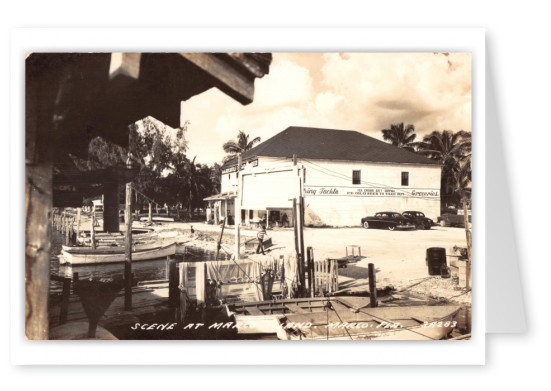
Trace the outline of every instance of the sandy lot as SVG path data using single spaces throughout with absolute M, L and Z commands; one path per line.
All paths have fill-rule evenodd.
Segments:
M 470 304 L 471 294 L 463 289 L 458 288 L 452 279 L 443 279 L 439 276 L 429 276 L 425 259 L 427 247 L 444 247 L 449 255 L 449 249 L 456 245 L 460 247 L 466 247 L 465 229 L 460 228 L 435 226 L 430 230 L 400 231 L 391 231 L 380 229 L 348 228 L 305 228 L 305 247 L 313 247 L 315 259 L 340 258 L 346 256 L 346 246 L 351 245 L 360 246 L 362 258 L 357 262 L 339 270 L 341 286 L 345 288 L 366 289 L 367 279 L 368 263 L 372 263 L 376 266 L 378 288 L 391 285 L 398 291 L 405 291 L 436 299 L 441 299 Z M 275 248 L 273 255 L 277 256 L 281 253 L 294 252 L 293 229 L 268 230 L 268 236 L 272 237 Z M 198 232 L 208 232 L 208 236 L 215 238 L 220 231 L 220 227 L 199 223 L 169 223 L 163 225 L 161 229 L 177 229 L 184 232 L 190 230 L 190 224 Z M 229 252 L 232 248 L 234 230 L 231 226 L 224 231 L 224 247 Z M 241 236 L 247 238 L 255 238 L 257 230 L 241 229 Z

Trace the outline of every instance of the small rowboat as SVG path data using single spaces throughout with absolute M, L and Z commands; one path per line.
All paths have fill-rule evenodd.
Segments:
M 115 242 L 107 244 L 99 242 L 101 243 L 94 249 L 89 246 L 70 246 L 62 245 L 62 251 L 73 254 L 108 254 L 125 253 L 125 242 Z M 167 239 L 163 240 L 135 241 L 132 247 L 132 252 L 151 250 L 166 246 L 175 242 L 175 240 Z
M 368 308 L 369 297 L 328 297 L 323 298 L 289 299 L 230 305 L 228 311 L 235 319 L 239 334 L 272 334 L 283 340 L 387 340 L 438 340 L 446 337 L 458 323 L 453 320 L 460 310 L 460 306 L 413 306 Z
M 109 251 L 109 248 L 103 248 L 99 250 L 85 249 L 78 251 L 71 251 L 71 252 L 63 250 L 59 258 L 61 263 L 67 263 L 73 265 L 84 265 L 110 263 L 125 262 L 125 254 L 124 249 L 116 248 Z M 160 246 L 153 248 L 135 251 L 132 252 L 132 262 L 139 261 L 144 261 L 162 258 L 176 254 L 178 247 L 178 243 L 172 243 L 165 246 Z
M 122 233 L 117 233 L 95 232 L 95 239 L 100 245 L 105 244 L 120 243 L 124 245 L 125 235 Z M 154 230 L 145 228 L 143 229 L 132 229 L 132 235 L 135 240 L 141 239 L 146 239 L 150 237 L 154 234 Z M 90 245 L 90 231 L 85 230 L 81 230 L 80 234 L 77 238 L 78 242 L 85 245 Z
M 173 222 L 176 220 L 172 217 L 162 216 L 152 216 L 152 221 L 157 222 Z M 147 222 L 149 218 L 147 217 L 140 217 L 140 221 L 143 222 Z
M 350 308 L 335 298 L 331 298 L 328 302 L 328 308 L 325 312 L 301 313 L 295 313 L 279 318 L 281 330 L 278 334 L 278 339 L 297 340 L 435 340 L 444 339 L 458 323 L 454 320 L 461 308 L 457 306 L 417 306 L 362 308 L 358 309 Z

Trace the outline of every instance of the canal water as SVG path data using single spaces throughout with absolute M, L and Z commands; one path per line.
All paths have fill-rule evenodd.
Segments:
M 79 278 L 99 277 L 104 278 L 123 279 L 124 273 L 124 263 L 79 266 L 61 265 L 57 256 L 61 253 L 61 247 L 63 243 L 63 237 L 59 232 L 52 232 L 51 247 L 51 255 L 50 270 L 51 274 L 57 275 L 63 277 L 73 277 L 73 272 L 79 272 Z M 166 259 L 147 261 L 133 263 L 132 268 L 135 283 L 141 281 L 165 279 L 166 273 Z M 50 286 L 52 294 L 58 292 L 63 284 L 59 282 L 51 281 Z
M 53 231 L 51 238 L 51 252 L 50 273 L 57 276 L 73 278 L 73 273 L 78 272 L 80 279 L 93 277 L 104 278 L 123 279 L 124 275 L 124 263 L 73 266 L 60 263 L 57 256 L 61 253 L 62 246 L 64 243 L 64 236 L 57 231 Z M 166 279 L 166 259 L 157 259 L 159 260 L 143 261 L 132 263 L 132 272 L 134 276 L 133 280 L 135 285 L 141 281 L 148 281 Z M 215 254 L 211 251 L 206 251 L 203 249 L 190 247 L 186 249 L 186 259 L 191 260 L 210 259 L 214 260 Z M 50 293 L 53 295 L 61 294 L 62 287 L 62 283 L 50 280 Z

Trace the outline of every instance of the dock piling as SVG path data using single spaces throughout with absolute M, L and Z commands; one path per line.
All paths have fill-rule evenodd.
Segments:
M 369 263 L 368 266 L 369 287 L 370 299 L 370 306 L 372 307 L 376 307 L 378 306 L 377 297 L 376 280 L 375 267 L 373 263 Z
M 125 291 L 125 310 L 132 310 L 132 182 L 126 184 L 125 217 L 126 226 L 125 245 L 125 265 L 124 269 Z
M 307 247 L 307 261 L 308 283 L 308 292 L 310 297 L 315 297 L 315 287 L 314 266 L 314 259 L 313 248 L 311 247 Z
M 169 305 L 172 307 L 177 307 L 179 298 L 179 290 L 178 286 L 179 284 L 178 261 L 172 257 L 167 257 L 168 269 L 169 293 Z

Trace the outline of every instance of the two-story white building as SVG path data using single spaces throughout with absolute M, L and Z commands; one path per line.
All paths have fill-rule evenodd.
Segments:
M 408 210 L 417 210 L 434 219 L 440 214 L 440 195 L 441 165 L 421 155 L 405 150 L 355 131 L 300 127 L 290 127 L 243 154 L 241 170 L 237 170 L 237 158 L 231 159 L 222 166 L 221 194 L 205 199 L 210 202 L 208 219 L 228 218 L 229 223 L 233 223 L 236 198 L 237 181 L 241 180 L 242 191 L 238 201 L 241 205 L 241 222 L 247 225 L 266 218 L 273 225 L 293 225 L 293 197 L 304 196 L 305 212 L 305 224 L 315 226 L 359 226 L 361 218 L 382 211 L 402 212 Z M 295 154 L 296 165 L 292 162 Z

